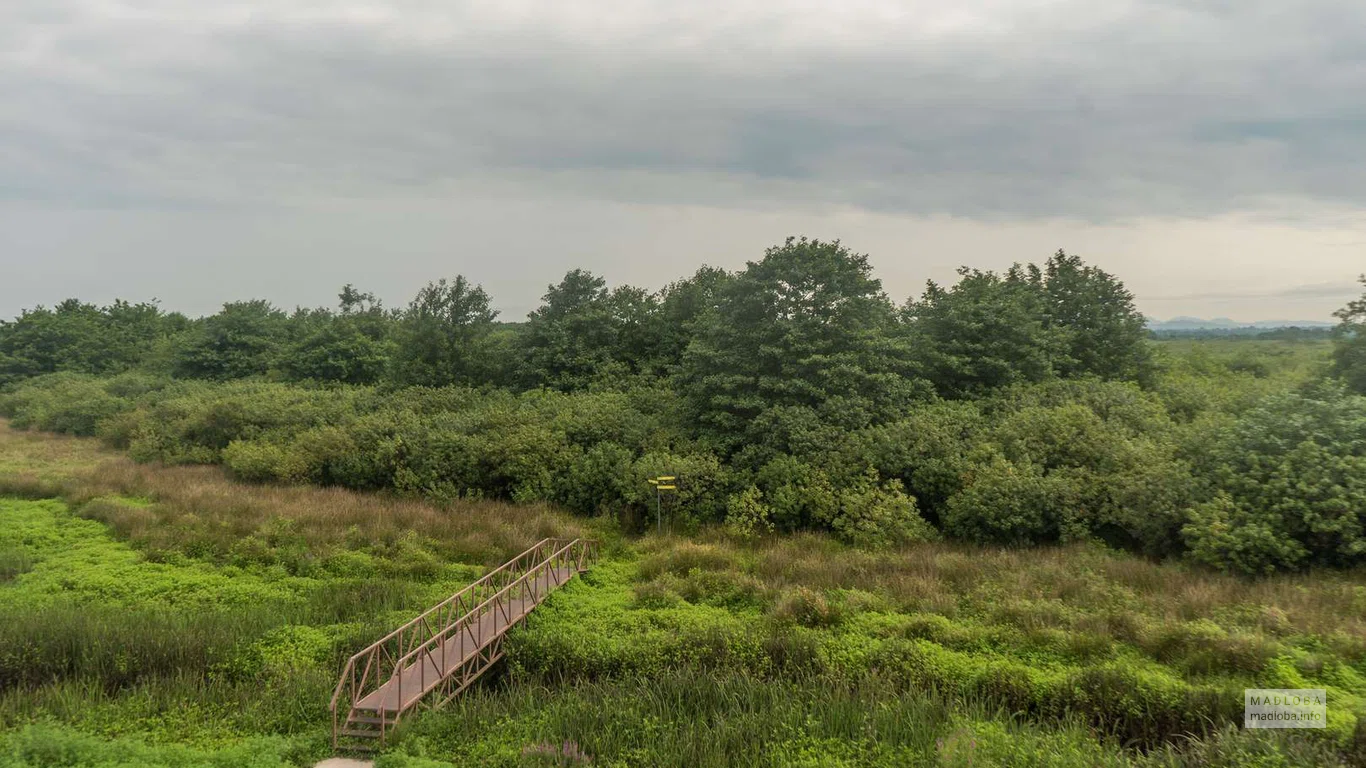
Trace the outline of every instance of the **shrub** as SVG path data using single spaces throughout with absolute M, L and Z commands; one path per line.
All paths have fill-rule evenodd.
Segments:
M 757 487 L 751 485 L 739 494 L 733 494 L 727 499 L 726 527 L 732 534 L 742 538 L 751 538 L 757 535 L 773 531 L 772 514 L 770 509 L 763 501 L 763 496 Z
M 0 398 L 0 412 L 11 417 L 15 427 L 41 429 L 47 431 L 86 436 L 95 435 L 101 422 L 117 415 L 132 407 L 129 400 L 108 393 L 103 381 L 94 377 L 80 374 L 58 373 L 28 381 L 18 392 Z
M 1192 559 L 1222 570 L 1252 575 L 1269 574 L 1279 570 L 1293 569 L 1310 554 L 1300 543 L 1283 535 L 1274 520 L 1259 516 L 1242 507 L 1225 492 L 1214 499 L 1191 508 L 1182 533 Z
M 780 623 L 790 623 L 809 628 L 822 628 L 837 625 L 842 619 L 842 613 L 819 593 L 806 587 L 794 587 L 784 590 L 771 610 L 771 616 Z
M 1366 562 L 1366 397 L 1346 394 L 1338 387 L 1323 385 L 1300 393 L 1272 396 L 1221 432 L 1200 461 L 1219 495 L 1192 508 L 1181 532 L 1195 560 L 1239 573 L 1256 574 L 1311 565 L 1348 566 Z
M 629 449 L 613 441 L 605 441 L 590 446 L 578 460 L 570 462 L 555 478 L 555 499 L 569 509 L 582 514 L 591 514 L 618 509 L 624 504 L 625 492 L 623 485 L 630 472 L 632 453 Z
M 944 521 L 945 532 L 975 542 L 1020 545 L 1053 542 L 1061 539 L 1073 518 L 1077 495 L 1076 488 L 1060 475 L 1045 475 L 1041 468 L 1033 464 L 1020 465 L 994 455 L 987 463 L 977 468 L 966 488 L 949 500 Z
M 859 481 L 839 494 L 839 509 L 829 523 L 832 530 L 843 540 L 863 546 L 885 546 L 904 543 L 929 541 L 937 538 L 937 533 L 918 513 L 914 499 L 904 493 L 899 481 L 895 480 L 879 484 L 875 470 L 870 469 Z
M 795 457 L 784 455 L 772 459 L 757 472 L 755 480 L 768 512 L 768 518 L 773 527 L 786 531 L 808 529 L 835 518 L 838 514 L 839 500 L 834 487 L 825 471 Z
M 307 475 L 307 467 L 297 454 L 282 446 L 261 442 L 235 440 L 222 451 L 222 461 L 235 478 L 254 482 L 287 481 L 302 479 Z
M 649 510 L 649 517 L 653 517 L 655 494 L 647 479 L 663 475 L 676 477 L 677 490 L 666 499 L 666 517 L 677 520 L 687 526 L 723 522 L 732 478 L 715 455 L 708 453 L 690 453 L 682 454 L 652 451 L 642 456 L 633 463 L 623 488 L 624 501 L 642 511 Z

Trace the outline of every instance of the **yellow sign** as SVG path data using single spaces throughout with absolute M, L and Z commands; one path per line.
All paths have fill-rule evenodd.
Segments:
M 657 486 L 659 490 L 676 490 L 677 486 L 670 484 L 660 484 Z
M 677 480 L 675 476 L 659 476 L 657 479 L 665 482 Z
M 647 482 L 653 485 L 658 485 L 659 481 L 656 479 L 647 479 Z

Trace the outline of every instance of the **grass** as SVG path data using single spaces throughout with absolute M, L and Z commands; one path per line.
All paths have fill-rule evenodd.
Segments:
M 380 761 L 390 768 L 459 765 L 1194 765 L 1352 765 L 1366 759 L 1366 576 L 1358 572 L 1315 573 L 1250 582 L 1083 545 L 1016 551 L 932 543 L 880 551 L 856 550 L 819 535 L 741 541 L 713 531 L 690 539 L 669 536 L 612 542 L 608 557 L 585 578 L 556 593 L 510 641 L 508 664 L 449 708 L 408 722 Z M 601 531 L 547 507 L 459 501 L 443 505 L 304 485 L 240 485 L 215 468 L 138 465 L 89 441 L 1 430 L 0 587 L 0 765 L 305 765 L 328 751 L 327 698 L 343 657 L 540 537 Z M 1243 686 L 1328 688 L 1331 727 L 1320 733 L 1260 733 L 1237 730 Z
M 100 448 L 94 440 L 20 432 L 0 420 L 0 494 L 29 498 L 63 497 L 83 516 L 109 525 L 118 537 L 153 555 L 177 552 L 226 564 L 262 563 L 303 571 L 333 555 L 364 551 L 403 569 L 432 567 L 433 558 L 489 566 L 499 564 L 545 537 L 575 537 L 586 534 L 584 523 L 543 505 L 517 505 L 498 502 L 457 500 L 441 505 L 383 495 L 301 485 L 259 485 L 234 482 L 219 467 L 139 465 L 119 452 Z
M 456 702 L 444 716 L 424 718 L 401 732 L 394 750 L 377 764 L 379 768 L 430 768 L 447 765 L 524 766 L 532 765 L 767 766 L 1142 766 L 1279 766 L 1334 765 L 1339 759 L 1323 745 L 1273 734 L 1222 729 L 1205 739 L 1139 753 L 1100 737 L 1083 723 L 1068 718 L 1043 725 L 990 705 L 953 702 L 931 691 L 907 689 L 888 679 L 840 681 L 798 676 L 775 680 L 743 675 L 690 675 L 676 672 L 556 685 L 521 682 L 485 687 Z

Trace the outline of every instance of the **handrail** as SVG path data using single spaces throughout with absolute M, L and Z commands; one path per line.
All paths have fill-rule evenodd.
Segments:
M 390 722 L 386 709 L 377 711 L 380 739 L 388 727 L 397 724 L 402 715 L 435 687 L 448 679 L 453 671 L 445 663 L 445 643 L 460 631 L 468 632 L 473 621 L 500 610 L 505 623 L 500 631 L 494 618 L 495 632 L 488 638 L 470 636 L 480 641 L 473 653 L 481 653 L 514 624 L 507 596 L 518 590 L 535 605 L 564 581 L 547 579 L 544 591 L 533 581 L 549 575 L 551 569 L 568 566 L 571 571 L 564 576 L 566 581 L 593 559 L 598 548 L 597 540 L 546 538 L 350 657 L 345 664 L 329 705 L 333 718 L 334 746 L 339 729 L 338 706 L 344 694 L 348 699 L 348 724 L 358 702 L 372 685 L 381 686 L 397 678 L 397 707 Z M 421 689 L 410 704 L 404 705 L 403 672 L 416 659 L 421 659 L 417 682 Z M 438 663 L 432 650 L 439 645 L 442 649 L 437 679 L 428 687 L 426 665 Z M 478 590 L 497 589 L 472 608 L 467 605 L 478 597 Z M 500 586 L 499 580 L 515 574 L 516 578 Z M 496 651 L 485 663 L 490 663 L 502 654 Z M 457 603 L 462 612 L 455 613 Z
M 405 632 L 415 627 L 429 617 L 471 592 L 486 585 L 497 576 L 552 541 L 566 541 L 562 539 L 555 539 L 545 538 L 505 563 L 487 573 L 479 579 L 424 612 L 350 657 L 343 669 L 342 674 L 330 703 L 330 709 L 334 711 L 350 675 L 355 671 L 355 664 L 363 658 L 371 656 L 384 649 L 385 644 L 399 637 Z
M 515 581 L 506 586 L 455 621 L 401 658 L 394 664 L 398 668 L 404 668 L 423 647 L 434 642 L 452 628 L 463 622 L 470 617 L 480 613 L 485 608 L 522 583 L 539 570 L 543 570 L 557 557 L 571 549 L 580 540 L 573 540 L 569 544 L 550 554 L 533 566 Z
M 477 588 L 483 586 L 495 576 L 507 570 L 518 561 L 552 541 L 562 540 L 546 538 L 538 542 L 520 554 L 487 573 L 478 580 L 472 583 L 388 634 L 365 649 L 353 655 L 351 659 L 356 659 L 375 647 L 381 645 L 399 635 L 405 630 L 409 629 L 460 597 Z

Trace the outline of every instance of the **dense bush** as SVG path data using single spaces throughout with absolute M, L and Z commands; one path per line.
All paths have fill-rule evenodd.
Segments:
M 1195 558 L 1222 568 L 1250 573 L 1262 573 L 1307 565 L 1352 566 L 1366 561 L 1366 398 L 1350 395 L 1329 385 L 1306 392 L 1274 396 L 1227 427 L 1212 444 L 1203 461 L 1209 482 L 1219 493 L 1213 499 L 1195 508 L 1183 531 Z
M 552 503 L 584 515 L 611 515 L 637 530 L 658 515 L 680 529 L 722 523 L 747 536 L 820 528 L 867 547 L 951 537 L 1011 546 L 1094 539 L 1154 556 L 1186 555 L 1219 568 L 1252 573 L 1317 565 L 1352 566 L 1366 555 L 1362 398 L 1359 389 L 1363 310 L 1359 300 L 1338 313 L 1333 369 L 1346 388 L 1291 389 L 1330 370 L 1288 342 L 1250 340 L 1228 345 L 1171 342 L 1172 353 L 1154 353 L 1130 293 L 1111 275 L 1061 251 L 1041 264 L 1015 265 L 1002 274 L 964 268 L 954 286 L 934 285 L 899 311 L 873 274 L 868 258 L 836 242 L 791 238 L 734 274 L 707 268 L 654 294 L 574 269 L 548 291 L 525 323 L 498 323 L 488 294 L 462 277 L 430 283 L 404 310 L 386 312 L 372 295 L 345 286 L 337 308 L 283 312 L 262 300 L 227 303 L 220 312 L 194 321 L 122 301 L 104 309 L 71 301 L 0 324 L 0 411 L 17 426 L 101 437 L 140 461 L 222 465 L 243 481 L 320 483 L 448 501 L 476 498 Z M 680 477 L 677 492 L 658 499 L 646 480 L 662 474 Z
M 1185 554 L 1222 569 L 1251 573 L 1313 565 L 1351 566 L 1363 560 L 1363 511 L 1366 507 L 1366 399 L 1327 385 L 1259 398 L 1247 409 L 1242 398 L 1168 396 L 1164 377 L 1152 391 L 1127 382 L 1074 379 L 1013 386 L 972 402 L 935 401 L 911 405 L 887 422 L 855 430 L 834 430 L 823 440 L 787 444 L 784 452 L 742 450 L 728 461 L 691 436 L 670 390 L 653 386 L 602 392 L 507 391 L 460 388 L 313 387 L 263 382 L 184 382 L 133 373 L 107 380 L 66 372 L 31 379 L 0 397 L 0 411 L 20 426 L 101 436 L 145 462 L 221 463 L 242 480 L 321 483 L 446 500 L 480 498 L 551 502 L 583 515 L 610 515 L 635 528 L 655 522 L 656 496 L 647 479 L 661 475 L 679 476 L 678 491 L 662 498 L 666 523 L 685 529 L 721 522 L 746 535 L 819 528 L 868 547 L 948 537 L 1009 545 L 1095 540 L 1161 557 Z M 1174 370 L 1186 391 L 1227 388 L 1238 382 L 1259 393 L 1265 380 L 1248 373 L 1189 379 L 1185 370 Z

